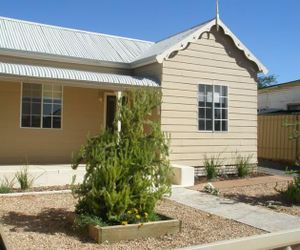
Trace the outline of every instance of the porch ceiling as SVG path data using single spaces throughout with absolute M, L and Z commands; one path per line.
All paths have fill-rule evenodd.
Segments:
M 0 76 L 9 77 L 26 77 L 43 79 L 54 80 L 63 80 L 85 82 L 88 84 L 94 83 L 98 85 L 102 83 L 114 85 L 136 86 L 159 87 L 159 82 L 155 80 L 146 77 L 125 75 L 87 71 L 77 70 L 64 68 L 60 68 L 44 66 L 23 64 L 17 64 L 4 62 L 0 62 Z

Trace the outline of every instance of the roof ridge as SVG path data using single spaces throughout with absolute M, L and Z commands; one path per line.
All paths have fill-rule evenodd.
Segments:
M 42 23 L 41 23 L 30 21 L 14 18 L 0 16 L 0 19 L 5 20 L 24 23 L 38 26 L 42 26 L 51 28 L 64 30 L 77 32 L 90 34 L 108 36 L 106 37 L 118 38 L 126 40 L 139 41 L 137 42 L 149 43 L 154 44 L 154 42 L 145 40 L 132 38 L 114 35 L 107 34 L 98 32 L 83 30 L 74 28 L 70 28 L 57 25 L 53 25 Z

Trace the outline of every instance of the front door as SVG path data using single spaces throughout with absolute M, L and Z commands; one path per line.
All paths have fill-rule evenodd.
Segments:
M 114 95 L 107 95 L 106 98 L 106 129 L 113 129 L 113 123 L 115 118 L 116 112 L 116 96 Z

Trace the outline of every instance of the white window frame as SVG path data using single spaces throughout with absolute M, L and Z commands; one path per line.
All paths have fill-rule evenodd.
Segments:
M 229 113 L 230 115 L 229 108 L 229 93 L 230 93 L 228 84 L 227 84 L 220 82 L 212 84 L 210 83 L 209 83 L 202 82 L 197 84 L 197 125 L 197 131 L 200 133 L 226 133 L 230 132 L 229 119 Z M 213 90 L 212 99 L 213 97 L 212 114 L 212 130 L 200 130 L 199 127 L 199 85 L 207 85 L 212 86 Z M 214 87 L 216 86 L 221 86 L 227 87 L 227 130 L 223 131 L 216 131 L 215 128 L 215 112 L 214 93 Z
M 58 130 L 63 130 L 63 125 L 64 107 L 64 86 L 61 84 L 60 86 L 62 87 L 61 98 L 61 127 L 59 128 L 43 128 L 43 103 L 44 84 L 49 85 L 52 83 L 43 83 L 25 82 L 21 82 L 20 97 L 20 104 L 19 123 L 19 127 L 23 129 L 34 129 L 51 130 L 60 131 Z M 40 127 L 23 127 L 22 124 L 22 111 L 23 89 L 23 85 L 24 83 L 42 85 L 42 89 L 41 108 L 41 116 Z

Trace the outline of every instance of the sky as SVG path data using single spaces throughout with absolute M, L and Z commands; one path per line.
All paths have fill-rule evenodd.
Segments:
M 83 0 L 1 0 L 0 16 L 8 17 L 79 29 L 140 39 L 144 40 L 157 41 L 215 17 L 216 0 Z M 222 20 L 233 32 L 254 54 L 269 70 L 269 74 L 275 74 L 279 83 L 300 79 L 300 0 L 219 0 L 220 16 Z

